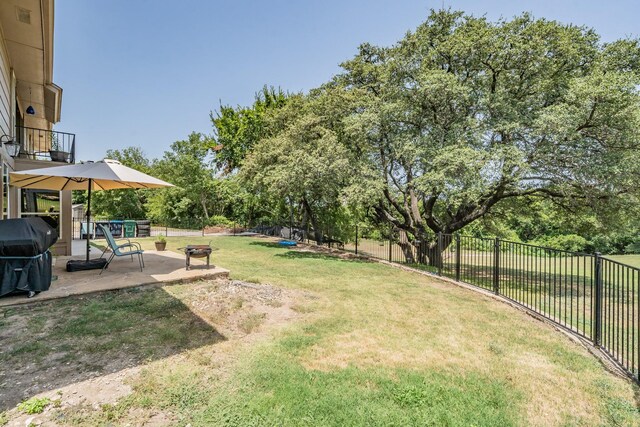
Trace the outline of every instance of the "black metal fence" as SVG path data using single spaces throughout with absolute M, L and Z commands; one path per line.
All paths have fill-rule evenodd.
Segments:
M 503 297 L 551 321 L 559 326 L 597 346 L 634 379 L 640 382 L 640 269 L 602 256 L 598 253 L 590 254 L 567 251 L 498 239 L 439 233 L 432 242 L 410 241 L 405 233 L 392 230 L 383 235 L 364 237 L 355 230 L 353 242 L 339 242 L 338 247 L 354 253 L 405 264 L 487 290 Z
M 261 234 L 266 236 L 277 237 L 285 239 L 292 239 L 298 241 L 308 240 L 308 232 L 300 228 L 283 226 L 273 225 L 267 225 L 261 224 L 254 227 L 248 229 L 248 231 L 255 233 Z
M 189 227 L 175 227 L 159 224 L 155 224 L 147 220 L 131 221 L 135 224 L 127 225 L 129 221 L 117 220 L 92 220 L 88 230 L 92 238 L 104 238 L 100 228 L 96 227 L 96 224 L 101 224 L 109 228 L 114 237 L 119 238 L 128 237 L 132 238 L 139 237 L 156 237 L 160 236 L 171 237 L 190 237 L 205 236 L 205 228 Z M 73 239 L 85 239 L 87 227 L 86 220 L 78 219 L 74 219 L 73 224 Z

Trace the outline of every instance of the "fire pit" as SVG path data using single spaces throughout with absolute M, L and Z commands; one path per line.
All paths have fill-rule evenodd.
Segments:
M 211 247 L 209 243 L 206 245 L 187 245 L 186 247 L 178 248 L 179 250 L 183 250 L 185 254 L 186 258 L 186 270 L 190 270 L 190 258 L 207 258 L 207 270 L 210 266 L 210 255 L 216 248 Z

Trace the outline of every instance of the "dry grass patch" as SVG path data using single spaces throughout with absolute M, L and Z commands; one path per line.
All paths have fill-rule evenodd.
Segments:
M 247 334 L 251 333 L 259 327 L 265 320 L 266 314 L 262 313 L 253 313 L 244 317 L 238 322 L 238 326 L 240 330 Z

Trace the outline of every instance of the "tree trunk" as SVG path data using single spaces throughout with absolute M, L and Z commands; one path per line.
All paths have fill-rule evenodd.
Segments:
M 453 241 L 453 235 L 449 234 L 438 234 L 435 242 L 430 243 L 427 248 L 428 265 L 438 268 L 442 268 L 444 263 L 444 254 L 449 246 Z M 438 236 L 440 236 L 440 241 L 438 241 Z
M 429 258 L 428 253 L 429 255 L 428 247 L 429 249 L 429 244 L 425 239 L 421 239 L 414 243 L 415 247 L 416 245 L 417 258 L 417 262 L 420 264 L 427 264 Z
M 439 248 L 437 242 L 432 242 L 428 247 L 428 265 L 434 267 L 438 268 L 442 268 L 443 264 L 443 259 L 442 252 Z
M 414 254 L 414 249 L 420 249 L 416 245 L 411 243 L 408 238 L 407 234 L 404 230 L 400 230 L 399 235 L 399 240 L 397 243 L 400 247 L 403 253 L 406 262 L 413 265 L 416 261 Z M 392 239 L 390 239 L 390 244 L 392 244 Z
M 206 199 L 203 197 L 201 197 L 201 205 L 202 205 L 205 216 L 206 219 L 209 220 L 209 214 L 206 205 Z
M 316 243 L 320 246 L 323 242 L 322 231 L 318 225 L 316 218 L 312 211 L 310 206 L 305 196 L 302 199 L 304 209 L 307 214 L 313 228 Z

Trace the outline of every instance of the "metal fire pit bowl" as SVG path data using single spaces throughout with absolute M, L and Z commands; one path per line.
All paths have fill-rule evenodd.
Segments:
M 186 258 L 186 270 L 190 270 L 190 262 L 191 258 L 207 258 L 207 269 L 211 268 L 210 267 L 210 256 L 213 251 L 218 249 L 210 246 L 210 244 L 205 245 L 186 245 L 188 246 L 177 249 L 184 251 Z

